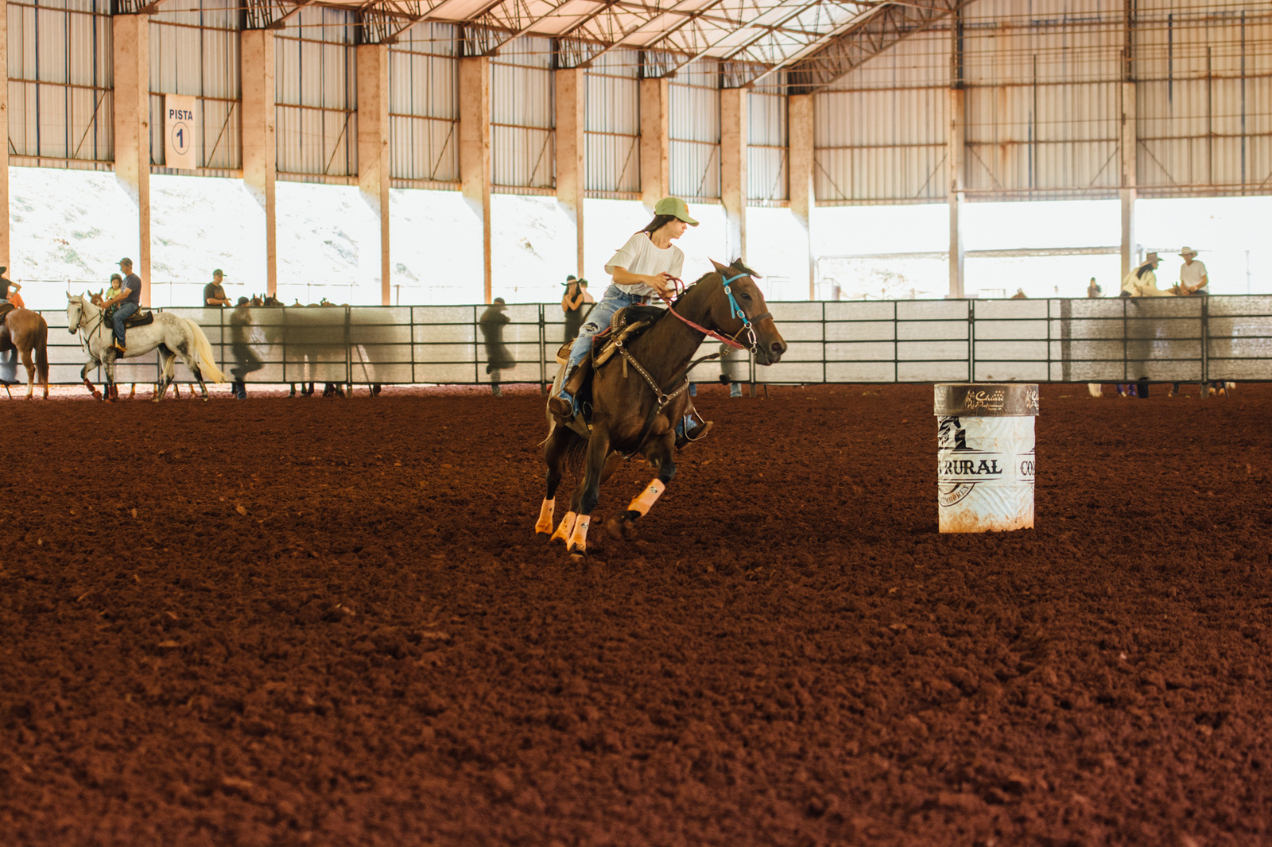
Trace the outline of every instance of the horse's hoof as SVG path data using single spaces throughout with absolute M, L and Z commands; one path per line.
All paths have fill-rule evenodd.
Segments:
M 536 535 L 536 540 L 547 541 L 551 541 L 552 531 L 536 530 L 535 537 Z
M 609 519 L 606 523 L 606 528 L 609 535 L 615 539 L 624 540 L 629 540 L 636 535 L 636 528 L 635 523 L 628 515 L 624 514 Z
M 99 401 L 103 399 L 101 392 L 96 390 L 92 392 L 92 394 L 94 399 Z
M 586 555 L 584 551 L 570 552 L 571 561 L 576 564 L 584 562 L 586 559 Z

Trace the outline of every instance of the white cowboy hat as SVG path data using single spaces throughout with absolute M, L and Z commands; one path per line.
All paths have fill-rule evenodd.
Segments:
M 1198 255 L 1197 251 L 1189 247 L 1186 246 L 1182 248 L 1180 255 L 1183 257 L 1194 256 Z

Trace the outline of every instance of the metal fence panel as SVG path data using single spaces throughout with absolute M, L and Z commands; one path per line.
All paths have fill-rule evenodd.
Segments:
M 1272 296 L 1226 296 L 1220 297 L 1079 300 L 977 301 L 777 302 L 769 304 L 789 348 L 778 365 L 761 368 L 743 358 L 731 367 L 734 378 L 763 383 L 993 381 L 1084 382 L 1272 380 Z M 493 369 L 480 322 L 486 306 L 324 307 L 168 310 L 202 325 L 226 373 L 250 346 L 263 366 L 249 377 L 255 383 L 333 382 L 355 384 L 550 382 L 557 369 L 556 355 L 564 334 L 557 304 L 515 304 L 507 307 L 501 342 L 517 362 L 514 367 Z M 78 337 L 66 333 L 66 312 L 44 312 L 50 328 L 51 383 L 76 384 L 86 356 Z M 117 381 L 154 383 L 158 374 L 157 355 L 120 363 Z M 713 360 L 695 368 L 694 380 L 715 381 L 721 365 Z M 704 342 L 698 355 L 716 352 L 720 344 Z M 15 379 L 11 361 L 0 378 Z M 190 376 L 179 367 L 180 381 Z

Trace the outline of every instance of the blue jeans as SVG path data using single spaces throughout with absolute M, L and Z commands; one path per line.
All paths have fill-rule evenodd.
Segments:
M 112 318 L 114 337 L 120 346 L 123 346 L 125 342 L 125 332 L 124 323 L 127 318 L 135 314 L 139 309 L 138 303 L 130 302 L 125 302 L 119 305 Z
M 612 284 L 605 292 L 602 298 L 594 307 L 590 313 L 587 321 L 580 329 L 578 337 L 575 339 L 565 371 L 567 378 L 573 368 L 581 362 L 591 348 L 593 337 L 609 326 L 614 313 L 624 307 L 643 303 L 646 298 L 636 295 L 627 294 Z M 560 396 L 567 400 L 573 399 L 569 393 L 562 390 Z

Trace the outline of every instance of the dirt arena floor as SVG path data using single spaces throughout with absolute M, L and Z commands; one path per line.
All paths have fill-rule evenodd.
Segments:
M 680 474 L 632 543 L 605 542 L 581 565 L 531 535 L 541 495 L 542 401 L 530 386 L 498 401 L 475 390 L 315 399 L 190 402 L 0 401 L 8 448 L 0 481 L 0 844 L 11 845 L 1135 845 L 1199 847 L 1272 844 L 1272 595 L 1269 578 L 1272 386 L 1241 386 L 1231 398 L 1091 399 L 1083 386 L 1044 386 L 1038 434 L 1037 529 L 1004 535 L 942 536 L 936 532 L 935 433 L 931 387 L 775 387 L 767 399 L 730 400 L 714 385 L 698 398 L 716 430 L 682 454 Z M 631 464 L 603 491 L 602 517 L 624 507 L 653 473 Z

